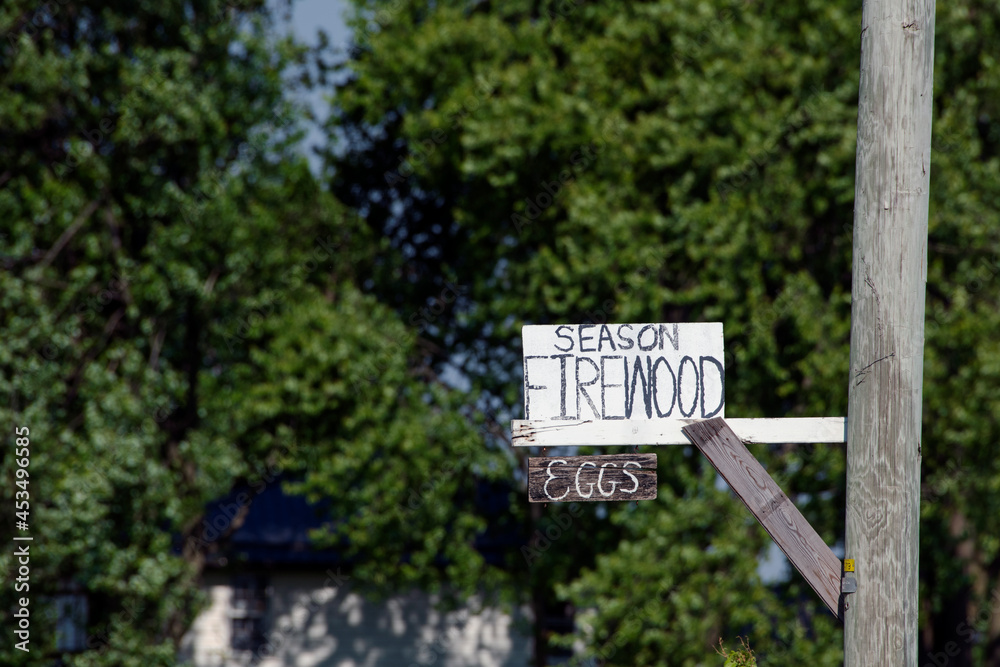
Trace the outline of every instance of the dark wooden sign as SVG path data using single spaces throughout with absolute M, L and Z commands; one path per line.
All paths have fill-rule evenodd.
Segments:
M 528 493 L 530 502 L 625 501 L 657 498 L 657 454 L 624 454 L 620 455 L 551 457 L 528 457 Z

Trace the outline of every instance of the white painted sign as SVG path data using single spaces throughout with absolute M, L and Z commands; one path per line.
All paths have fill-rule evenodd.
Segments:
M 669 323 L 665 324 L 617 324 L 527 325 L 522 328 L 525 410 L 525 420 L 640 420 L 706 418 L 724 415 L 725 372 L 722 323 Z

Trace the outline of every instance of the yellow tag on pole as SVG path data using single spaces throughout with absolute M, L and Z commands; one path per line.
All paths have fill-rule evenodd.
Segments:
M 844 564 L 844 572 L 855 572 L 855 563 L 854 559 L 845 559 Z

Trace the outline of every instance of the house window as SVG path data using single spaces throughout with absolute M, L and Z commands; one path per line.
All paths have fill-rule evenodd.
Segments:
M 56 647 L 58 651 L 72 652 L 85 650 L 86 645 L 86 627 L 88 616 L 88 604 L 86 595 L 79 593 L 68 593 L 54 596 L 56 620 Z
M 265 642 L 265 617 L 267 605 L 267 582 L 265 577 L 242 575 L 234 578 L 230 615 L 232 621 L 231 646 L 233 650 L 257 652 Z
M 566 604 L 547 608 L 544 620 L 544 626 L 546 631 L 557 634 L 568 634 L 573 632 L 575 628 L 575 611 L 572 605 Z M 566 647 L 560 647 L 549 645 L 548 650 L 547 665 L 562 665 L 571 663 L 574 655 L 573 649 Z

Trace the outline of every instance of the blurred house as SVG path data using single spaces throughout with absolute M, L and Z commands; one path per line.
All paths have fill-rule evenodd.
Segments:
M 436 611 L 432 596 L 416 591 L 399 594 L 379 603 L 368 600 L 350 590 L 350 566 L 335 551 L 312 548 L 307 533 L 321 525 L 320 512 L 300 497 L 285 495 L 279 483 L 270 483 L 248 503 L 242 502 L 249 490 L 238 490 L 208 507 L 207 525 L 225 533 L 230 524 L 239 526 L 214 551 L 205 570 L 202 584 L 210 600 L 183 640 L 180 658 L 196 667 L 227 667 L 236 665 L 342 667 L 522 667 L 531 663 L 531 619 L 525 612 L 512 615 L 496 609 L 474 612 L 471 607 L 448 613 Z M 487 559 L 497 563 L 503 549 L 517 549 L 516 536 L 484 535 L 477 546 Z M 484 503 L 506 502 L 506 495 L 487 491 Z

